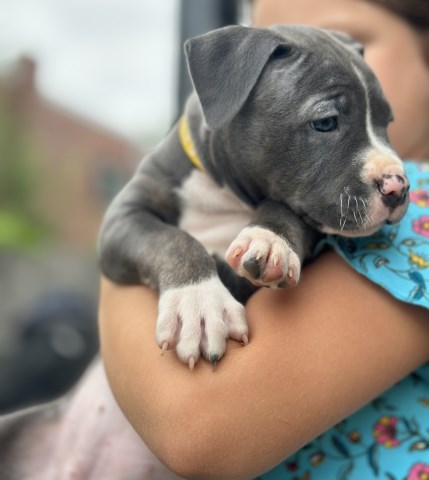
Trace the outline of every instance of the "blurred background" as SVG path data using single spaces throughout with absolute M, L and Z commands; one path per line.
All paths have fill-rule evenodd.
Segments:
M 74 384 L 98 350 L 97 319 L 98 271 L 96 257 L 97 234 L 103 213 L 111 199 L 131 176 L 142 156 L 164 136 L 180 112 L 190 88 L 182 47 L 184 39 L 222 25 L 249 22 L 247 1 L 223 0 L 62 0 L 0 0 L 0 413 L 54 398 L 62 394 Z

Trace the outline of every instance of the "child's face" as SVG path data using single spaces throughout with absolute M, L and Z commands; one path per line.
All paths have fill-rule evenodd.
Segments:
M 253 19 L 254 26 L 267 26 L 280 23 L 310 24 L 317 27 L 341 30 L 351 35 L 365 46 L 365 58 L 380 80 L 385 94 L 392 107 L 395 120 L 389 128 L 391 142 L 400 155 L 405 158 L 429 158 L 429 33 L 419 33 L 400 17 L 381 7 L 364 0 L 254 0 Z

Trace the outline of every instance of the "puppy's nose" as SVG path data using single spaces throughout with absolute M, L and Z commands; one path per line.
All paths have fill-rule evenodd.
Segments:
M 382 195 L 382 200 L 385 205 L 391 208 L 395 208 L 400 205 L 404 203 L 406 197 L 409 190 L 409 182 L 406 176 L 402 175 L 390 174 L 385 174 L 375 181 L 379 191 Z

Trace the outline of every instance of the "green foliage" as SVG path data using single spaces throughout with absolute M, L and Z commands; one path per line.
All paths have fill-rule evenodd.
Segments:
M 0 94 L 0 247 L 15 247 L 19 248 L 33 246 L 48 236 L 47 230 L 41 226 L 34 211 L 34 200 L 37 190 L 38 177 L 36 148 L 25 128 Z
M 22 248 L 27 249 L 37 245 L 48 238 L 48 231 L 36 221 L 32 221 L 28 218 L 18 212 L 10 211 L 0 208 L 0 248 Z

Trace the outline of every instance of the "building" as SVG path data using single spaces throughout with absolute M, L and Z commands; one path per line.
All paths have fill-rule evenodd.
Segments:
M 132 174 L 143 153 L 127 139 L 49 102 L 38 93 L 35 84 L 36 65 L 30 58 L 22 58 L 14 71 L 0 82 L 0 92 L 2 115 L 13 122 L 13 131 L 19 136 L 21 145 L 25 145 L 25 163 L 22 157 L 14 159 L 8 158 L 10 162 L 20 162 L 31 173 L 32 181 L 31 209 L 37 217 L 51 232 L 56 242 L 67 247 L 86 250 L 94 249 L 101 219 L 108 203 L 113 196 Z M 2 139 L 3 143 L 11 141 L 10 137 Z

